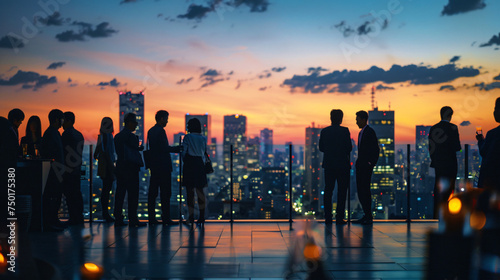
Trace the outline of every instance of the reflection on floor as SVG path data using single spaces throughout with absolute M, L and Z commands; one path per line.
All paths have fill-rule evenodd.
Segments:
M 29 236 L 33 257 L 45 260 L 58 268 L 63 279 L 79 279 L 81 264 L 88 262 L 92 262 L 103 267 L 105 272 L 103 279 L 219 279 L 283 279 L 287 270 L 290 252 L 300 243 L 296 238 L 297 233 L 301 233 L 304 222 L 297 221 L 293 225 L 294 229 L 290 230 L 288 223 L 236 223 L 232 226 L 228 223 L 207 223 L 202 231 L 201 227 L 191 231 L 185 226 L 155 226 L 136 229 L 125 227 L 115 227 L 111 224 L 94 223 L 90 229 L 87 223 L 84 228 L 69 228 L 61 233 L 30 233 Z M 323 247 L 322 258 L 326 273 L 335 279 L 423 279 L 425 274 L 426 246 L 426 232 L 437 228 L 437 223 L 413 223 L 409 229 L 405 223 L 376 223 L 372 226 L 351 225 L 337 226 L 327 226 L 315 223 L 313 233 L 318 244 Z M 294 270 L 293 279 L 305 279 L 307 275 L 307 267 L 303 264 L 298 264 Z

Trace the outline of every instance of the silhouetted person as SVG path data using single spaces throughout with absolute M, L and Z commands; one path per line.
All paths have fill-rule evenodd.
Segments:
M 40 149 L 42 138 L 42 132 L 41 121 L 38 116 L 35 115 L 30 117 L 27 123 L 26 128 L 26 134 L 21 139 L 21 146 L 26 144 L 27 148 L 27 154 L 33 158 L 37 156 L 36 149 Z
M 19 144 L 19 134 L 18 129 L 20 125 L 21 125 L 25 118 L 25 115 L 23 111 L 17 108 L 13 109 L 8 113 L 8 119 L 11 124 L 12 128 L 14 131 L 16 135 L 17 139 L 17 143 Z
M 206 198 L 202 189 L 207 185 L 207 178 L 204 166 L 206 159 L 206 143 L 207 139 L 201 135 L 201 124 L 199 120 L 195 118 L 188 120 L 187 128 L 188 134 L 184 137 L 182 145 L 183 149 L 182 153 L 183 159 L 183 185 L 186 186 L 188 211 L 189 213 L 188 223 L 192 226 L 194 222 L 194 196 L 195 190 L 198 197 L 199 215 L 198 224 L 203 224 L 205 221 L 205 214 Z
M 487 132 L 486 138 L 481 134 L 476 135 L 478 142 L 479 151 L 482 158 L 478 184 L 480 188 L 483 188 L 493 190 L 500 191 L 500 126 L 497 127 Z M 500 123 L 500 98 L 496 98 L 495 108 L 493 114 L 496 122 Z
M 439 208 L 441 204 L 446 202 L 454 190 L 457 172 L 457 161 L 456 152 L 461 151 L 461 146 L 459 136 L 458 127 L 450 122 L 452 118 L 453 112 L 452 107 L 446 106 L 440 109 L 441 121 L 433 126 L 431 128 L 429 132 L 429 150 L 431 161 L 430 167 L 434 167 L 435 171 L 434 202 L 434 218 L 439 218 Z
M 179 223 L 171 220 L 170 215 L 171 182 L 172 162 L 170 153 L 180 153 L 180 146 L 173 147 L 169 146 L 168 138 L 164 129 L 168 123 L 169 113 L 164 110 L 159 110 L 155 116 L 156 123 L 148 132 L 148 136 L 147 140 L 149 144 L 149 148 L 152 152 L 152 155 L 150 167 L 151 174 L 148 195 L 148 210 L 149 224 L 151 225 L 160 223 L 156 220 L 155 213 L 156 199 L 158 195 L 158 191 L 160 191 L 160 196 L 162 215 L 162 223 L 165 225 L 178 225 Z
M 115 155 L 115 148 L 113 138 L 113 133 L 114 131 L 112 118 L 104 117 L 101 122 L 98 138 L 93 158 L 98 160 L 98 175 L 101 179 L 103 184 L 100 199 L 102 211 L 102 217 L 105 222 L 114 222 L 115 220 L 109 213 L 109 204 L 110 192 L 112 189 L 113 183 L 115 179 L 115 164 L 116 160 Z
M 344 220 L 347 191 L 350 185 L 350 154 L 352 147 L 349 129 L 340 125 L 343 119 L 343 114 L 342 110 L 334 110 L 330 112 L 331 126 L 322 129 L 319 144 L 319 149 L 324 153 L 322 166 L 324 170 L 325 185 L 324 194 L 325 224 L 332 224 L 332 197 L 336 181 L 338 186 L 337 193 L 336 224 L 340 225 L 348 223 Z
M 8 180 L 9 168 L 13 168 L 11 170 L 15 170 L 18 158 L 19 145 L 17 129 L 24 118 L 24 113 L 18 109 L 12 109 L 8 115 L 8 119 L 1 117 L 0 118 L 0 178 L 3 182 L 0 188 L 2 195 L 0 195 L 0 205 L 3 205 L 0 211 L 0 232 L 6 232 L 7 228 L 5 225 L 7 221 L 7 206 Z M 0 245 L 8 245 L 2 243 Z
M 138 123 L 136 119 L 136 115 L 132 113 L 127 113 L 124 118 L 124 128 L 115 136 L 114 141 L 117 157 L 116 167 L 117 183 L 114 214 L 115 218 L 115 225 L 120 226 L 124 225 L 122 212 L 125 195 L 128 192 L 128 215 L 130 227 L 137 227 L 147 225 L 139 221 L 137 211 L 138 207 L 139 187 L 139 172 L 142 165 L 142 158 L 139 152 L 143 150 L 143 146 L 139 146 L 139 138 L 133 133 L 136 129 Z
M 64 155 L 62 141 L 59 131 L 64 121 L 64 115 L 62 111 L 54 108 L 48 115 L 50 125 L 46 130 L 43 135 L 40 152 L 43 159 L 52 159 L 51 165 L 44 193 L 43 194 L 43 218 L 44 230 L 51 231 L 61 231 L 63 227 L 58 218 L 58 213 L 61 201 L 63 187 L 62 183 L 64 170 L 65 170 L 64 161 Z
M 81 174 L 82 158 L 84 142 L 84 137 L 79 131 L 74 128 L 75 120 L 75 116 L 73 112 L 64 112 L 64 118 L 62 140 L 64 152 L 65 164 L 66 167 L 63 179 L 63 192 L 65 196 L 69 214 L 69 224 L 74 225 L 83 224 L 84 220 L 83 215 L 83 199 L 81 191 Z
M 368 225 L 373 223 L 373 217 L 371 209 L 371 191 L 370 186 L 373 169 L 377 163 L 380 149 L 375 131 L 368 125 L 368 113 L 365 111 L 360 111 L 356 113 L 356 123 L 361 130 L 358 136 L 358 157 L 356 161 L 356 176 L 358 197 L 364 213 L 363 217 L 357 221 L 353 221 L 353 223 L 358 223 Z

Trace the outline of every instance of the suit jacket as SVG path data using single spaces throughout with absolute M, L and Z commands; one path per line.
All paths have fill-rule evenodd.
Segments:
M 441 121 L 430 128 L 428 139 L 429 139 L 429 150 L 431 161 L 431 167 L 453 171 L 457 169 L 457 161 L 456 152 L 461 151 L 461 146 L 459 137 L 458 126 L 446 121 Z
M 479 151 L 482 158 L 480 173 L 479 184 L 480 187 L 484 187 L 495 188 L 500 191 L 500 126 L 499 126 L 489 131 L 486 135 L 486 138 L 478 143 Z
M 74 128 L 67 128 L 63 133 L 61 137 L 63 145 L 65 161 L 66 166 L 69 173 L 74 176 L 79 176 L 81 168 L 82 162 L 82 158 L 84 142 L 84 137 L 79 131 Z
M 170 153 L 180 153 L 180 146 L 173 147 L 169 145 L 168 139 L 164 128 L 157 124 L 148 131 L 148 140 L 149 148 L 152 152 L 151 165 L 151 170 L 164 170 L 168 172 L 172 172 L 172 162 Z
M 117 156 L 116 167 L 118 172 L 123 172 L 129 170 L 139 171 L 141 165 L 137 162 L 140 160 L 142 161 L 142 157 L 139 151 L 139 142 L 138 137 L 134 134 L 128 128 L 124 128 L 124 129 L 115 135 L 114 140 L 115 148 Z
M 319 142 L 319 150 L 324 152 L 322 168 L 345 168 L 350 169 L 350 153 L 352 150 L 352 146 L 349 129 L 345 127 L 338 125 L 333 125 L 322 129 Z
M 64 155 L 62 141 L 61 136 L 59 132 L 56 128 L 49 126 L 44 133 L 42 139 L 42 143 L 40 151 L 41 153 L 41 157 L 45 159 L 53 159 L 59 163 L 64 164 Z
M 17 136 L 11 122 L 4 117 L 0 117 L 0 162 L 1 168 L 10 167 L 15 167 L 16 165 L 19 147 L 19 144 L 17 140 Z M 3 170 L 0 172 L 4 172 Z
M 372 168 L 376 165 L 379 157 L 380 148 L 379 147 L 378 139 L 375 132 L 371 127 L 367 125 L 364 129 L 361 139 L 358 139 L 358 157 L 356 163 L 356 167 L 359 168 L 369 167 Z

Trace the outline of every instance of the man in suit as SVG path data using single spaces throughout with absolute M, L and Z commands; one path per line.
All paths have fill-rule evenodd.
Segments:
M 65 171 L 64 160 L 64 154 L 61 136 L 59 130 L 64 122 L 64 115 L 62 111 L 54 108 L 48 115 L 50 125 L 43 134 L 41 145 L 41 157 L 44 159 L 52 159 L 51 166 L 48 177 L 45 190 L 43 194 L 43 215 L 44 231 L 62 231 L 64 227 L 58 219 L 58 213 L 61 202 L 63 188 L 62 184 L 64 169 Z
M 349 129 L 340 125 L 343 119 L 343 114 L 342 110 L 335 109 L 330 112 L 331 126 L 322 129 L 319 144 L 319 149 L 324 153 L 322 166 L 324 170 L 325 185 L 324 194 L 325 224 L 332 224 L 332 197 L 336 181 L 338 186 L 337 193 L 336 224 L 341 225 L 348 223 L 344 220 L 345 212 L 345 208 L 347 191 L 350 185 L 350 154 L 352 147 Z
M 63 178 L 63 192 L 65 196 L 69 214 L 69 225 L 81 225 L 84 223 L 83 212 L 83 200 L 81 190 L 81 174 L 82 158 L 84 142 L 84 137 L 79 131 L 74 128 L 75 118 L 74 112 L 64 112 L 64 120 L 63 127 L 64 131 L 61 137 L 64 151 L 64 156 L 66 169 Z
M 143 151 L 143 146 L 139 146 L 139 141 L 137 136 L 133 133 L 136 129 L 138 123 L 136 119 L 136 115 L 132 113 L 127 113 L 124 118 L 125 127 L 114 138 L 115 147 L 117 156 L 116 169 L 117 183 L 114 212 L 115 220 L 115 226 L 121 226 L 126 225 L 123 220 L 122 210 L 125 196 L 125 193 L 128 193 L 128 205 L 129 227 L 136 227 L 145 226 L 145 223 L 139 222 L 137 213 L 139 192 L 139 172 L 142 165 L 142 159 L 139 151 Z
M 358 136 L 358 157 L 356 161 L 356 176 L 358 197 L 364 213 L 364 215 L 361 219 L 352 222 L 370 226 L 373 222 L 373 217 L 371 209 L 371 191 L 370 187 L 373 170 L 378 161 L 380 148 L 379 147 L 378 140 L 375 132 L 368 124 L 368 113 L 365 111 L 360 111 L 356 113 L 356 123 L 361 130 Z
M 453 112 L 452 107 L 446 106 L 440 109 L 441 121 L 433 126 L 431 128 L 429 132 L 429 151 L 431 159 L 431 164 L 429 165 L 435 169 L 434 203 L 434 218 L 439 218 L 439 207 L 446 202 L 454 190 L 457 172 L 457 161 L 456 152 L 461 151 L 461 146 L 459 136 L 458 127 L 450 122 L 452 118 Z
M 171 220 L 170 215 L 171 180 L 172 164 L 170 153 L 180 153 L 180 146 L 173 147 L 169 146 L 168 138 L 164 129 L 168 122 L 169 113 L 164 110 L 159 110 L 155 116 L 156 123 L 148 132 L 148 140 L 149 148 L 152 152 L 151 164 L 150 165 L 151 175 L 148 196 L 148 208 L 149 224 L 152 225 L 160 223 L 155 219 L 155 213 L 156 199 L 158 195 L 158 191 L 160 191 L 160 197 L 162 212 L 162 223 L 165 225 L 178 225 L 179 223 Z
M 487 132 L 486 138 L 481 134 L 476 135 L 478 142 L 479 151 L 482 158 L 479 180 L 478 184 L 480 188 L 483 188 L 487 190 L 493 190 L 500 191 L 500 126 L 497 127 Z M 494 118 L 496 122 L 500 123 L 500 98 L 497 97 L 494 112 Z

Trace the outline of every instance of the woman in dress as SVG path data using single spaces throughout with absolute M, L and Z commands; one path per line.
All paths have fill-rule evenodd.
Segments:
M 113 132 L 114 132 L 112 119 L 108 117 L 104 117 L 101 122 L 100 131 L 94 155 L 94 159 L 98 159 L 98 175 L 101 179 L 103 184 L 100 201 L 101 201 L 102 215 L 103 220 L 107 222 L 112 222 L 116 219 L 110 216 L 108 206 L 109 206 L 110 192 L 112 189 L 113 183 L 115 179 L 114 170 L 115 160 L 116 162 L 115 154 L 115 150 L 113 138 Z
M 188 210 L 189 214 L 188 223 L 192 226 L 194 222 L 194 194 L 196 193 L 198 198 L 199 214 L 198 224 L 202 225 L 205 221 L 205 216 L 206 198 L 203 189 L 207 184 L 207 177 L 205 172 L 206 150 L 206 143 L 207 139 L 201 135 L 201 124 L 199 120 L 195 118 L 188 120 L 187 128 L 188 134 L 184 137 L 182 145 L 183 147 L 182 155 L 183 159 L 183 185 L 186 186 Z

